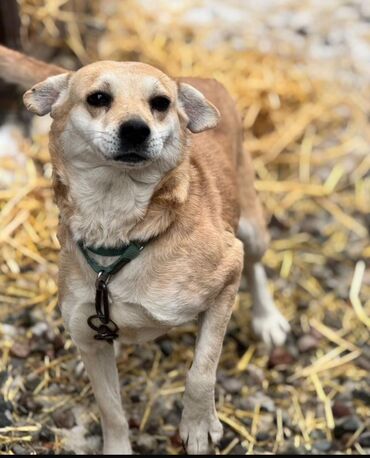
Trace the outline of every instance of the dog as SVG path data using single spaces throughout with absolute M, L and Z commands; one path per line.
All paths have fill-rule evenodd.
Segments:
M 213 79 L 189 78 L 173 78 L 145 63 L 103 61 L 87 65 L 72 73 L 31 59 L 5 48 L 0 48 L 0 76 L 23 85 L 37 83 L 23 95 L 27 109 L 40 116 L 50 113 L 53 120 L 50 135 L 50 148 L 55 196 L 60 212 L 59 237 L 61 248 L 59 266 L 59 302 L 65 325 L 81 355 L 100 410 L 105 454 L 132 454 L 127 420 L 121 404 L 120 386 L 112 340 L 132 344 L 155 339 L 173 328 L 197 319 L 199 326 L 194 359 L 186 378 L 180 433 L 188 454 L 207 454 L 211 443 L 216 444 L 222 436 L 222 426 L 217 416 L 214 395 L 217 367 L 226 330 L 238 290 L 244 266 L 253 302 L 252 328 L 269 345 L 283 345 L 290 326 L 275 306 L 268 289 L 266 276 L 261 260 L 269 240 L 262 209 L 254 188 L 254 172 L 250 156 L 243 150 L 241 121 L 233 100 L 223 86 Z M 105 269 L 114 264 L 128 247 L 135 250 L 118 270 L 104 275 Z

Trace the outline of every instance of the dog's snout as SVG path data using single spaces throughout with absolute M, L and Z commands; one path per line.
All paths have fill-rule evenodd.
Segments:
M 119 133 L 120 137 L 122 143 L 126 144 L 128 146 L 138 146 L 142 144 L 149 136 L 151 131 L 149 127 L 143 120 L 139 119 L 132 119 L 123 123 L 120 127 Z

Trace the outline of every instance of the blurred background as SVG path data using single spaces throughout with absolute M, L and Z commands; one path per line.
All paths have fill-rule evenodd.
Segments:
M 0 4 L 0 42 L 34 56 L 73 69 L 98 59 L 137 60 L 149 63 L 172 75 L 192 75 L 218 78 L 230 90 L 243 116 L 246 149 L 252 154 L 256 171 L 256 186 L 265 207 L 273 242 L 264 259 L 276 301 L 292 324 L 292 334 L 284 347 L 270 351 L 253 338 L 250 327 L 250 297 L 241 291 L 226 338 L 218 374 L 216 394 L 218 412 L 226 430 L 216 454 L 367 454 L 370 450 L 370 348 L 369 344 L 370 312 L 369 232 L 370 220 L 369 89 L 370 75 L 370 2 L 363 0 L 155 0 L 2 0 Z M 63 328 L 57 304 L 57 212 L 50 187 L 51 167 L 48 152 L 49 119 L 33 117 L 22 108 L 19 89 L 1 83 L 0 87 L 0 454 L 52 454 L 96 451 L 102 444 L 96 404 L 75 348 Z M 126 347 L 119 362 L 123 400 L 128 415 L 135 452 L 151 454 L 183 454 L 178 428 L 185 373 L 192 360 L 195 328 L 190 324 L 149 345 Z

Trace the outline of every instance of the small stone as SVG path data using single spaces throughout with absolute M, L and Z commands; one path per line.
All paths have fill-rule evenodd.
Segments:
M 150 418 L 146 426 L 146 432 L 153 435 L 158 434 L 158 432 L 160 429 L 160 423 L 157 418 Z
M 370 392 L 368 391 L 356 389 L 352 392 L 354 398 L 360 400 L 366 404 L 366 405 L 370 405 Z
M 361 425 L 361 423 L 359 419 L 355 416 L 349 416 L 351 417 L 346 417 L 338 421 L 335 426 L 334 431 L 334 437 L 338 439 L 342 438 L 345 434 L 352 433 L 353 433 L 358 430 Z
M 60 394 L 61 389 L 61 385 L 56 383 L 51 383 L 48 387 L 43 390 L 43 394 L 47 396 L 59 396 Z
M 41 403 L 36 402 L 31 394 L 27 393 L 23 393 L 18 400 L 18 407 L 23 413 L 27 415 L 30 412 L 36 413 L 41 411 L 42 407 Z
M 137 393 L 134 393 L 130 395 L 130 398 L 133 403 L 140 403 L 142 401 L 141 396 L 141 395 Z
M 356 365 L 365 370 L 370 371 L 370 358 L 362 356 L 361 356 L 354 361 Z
M 317 348 L 319 343 L 318 341 L 313 335 L 309 334 L 306 334 L 299 338 L 299 339 L 297 343 L 299 351 L 303 353 L 313 350 Z
M 55 440 L 55 435 L 47 426 L 43 426 L 39 433 L 39 440 L 44 443 L 47 442 L 54 442 Z
M 165 356 L 169 356 L 172 354 L 173 350 L 173 345 L 171 341 L 167 339 L 164 339 L 159 342 L 160 349 Z
M 61 410 L 54 412 L 52 415 L 55 425 L 59 428 L 67 429 L 71 429 L 76 423 L 74 415 L 72 411 L 70 410 Z
M 141 433 L 138 437 L 136 445 L 136 448 L 140 454 L 151 454 L 156 450 L 157 446 L 157 441 L 155 437 L 145 433 Z
M 33 392 L 36 388 L 41 382 L 41 378 L 36 375 L 28 375 L 25 382 L 25 388 L 29 391 Z
M 292 364 L 295 362 L 295 359 L 291 353 L 287 351 L 287 349 L 283 347 L 277 347 L 272 350 L 270 357 L 268 361 L 268 368 L 277 368 L 279 367 L 283 369 Z
M 235 435 L 233 431 L 229 429 L 226 429 L 221 439 L 218 444 L 220 449 L 221 450 L 227 447 L 230 443 L 235 437 Z
M 298 455 L 303 454 L 305 455 L 306 450 L 302 447 L 294 447 L 293 445 L 289 445 L 285 450 L 278 453 L 278 455 Z
M 9 412 L 13 411 L 13 406 L 11 402 L 9 401 L 5 401 L 4 397 L 0 394 L 0 412 L 11 411 Z
M 65 342 L 65 341 L 62 335 L 60 334 L 56 334 L 53 338 L 52 343 L 56 352 L 57 352 L 64 348 Z
M 359 443 L 362 447 L 366 448 L 370 448 L 370 431 L 362 434 L 359 439 Z
M 244 425 L 248 427 L 251 427 L 252 423 L 252 419 L 247 417 L 243 418 L 241 420 Z
M 167 424 L 176 425 L 180 423 L 181 417 L 181 413 L 175 410 L 171 410 L 166 416 L 165 418 Z
M 267 412 L 272 413 L 276 411 L 276 407 L 274 401 L 262 392 L 258 392 L 252 396 L 245 398 L 240 399 L 239 404 L 241 409 L 252 412 L 254 411 L 257 405 L 261 407 L 261 410 Z
M 326 438 L 326 436 L 325 432 L 321 430 L 316 429 L 312 431 L 310 435 L 312 439 L 312 440 L 317 441 L 322 440 Z M 323 412 L 324 414 L 326 413 L 324 412 Z
M 51 343 L 46 342 L 44 338 L 34 338 L 32 341 L 31 349 L 32 353 L 38 353 L 44 356 L 44 355 L 49 357 L 49 359 L 54 359 L 55 355 L 54 349 Z
M 221 382 L 227 393 L 232 394 L 239 394 L 241 390 L 244 385 L 243 381 L 238 378 L 230 377 L 224 378 L 222 378 Z
M 349 416 L 352 414 L 352 410 L 345 404 L 339 401 L 335 401 L 332 407 L 332 411 L 335 418 L 341 418 Z
M 260 368 L 252 364 L 249 364 L 247 368 L 247 372 L 249 377 L 251 378 L 253 382 L 258 383 L 259 385 L 263 385 L 262 384 L 265 379 L 265 376 L 263 370 Z
M 88 435 L 95 436 L 102 436 L 102 428 L 100 423 L 96 422 L 93 422 L 89 427 Z
M 29 328 L 36 324 L 38 321 L 38 320 L 30 310 L 25 310 L 18 318 L 18 325 L 23 327 L 25 328 Z
M 16 455 L 29 455 L 29 453 L 26 448 L 25 448 L 18 444 L 17 444 L 12 447 L 13 454 L 14 453 Z
M 314 328 L 311 328 L 310 331 L 310 335 L 311 335 L 318 341 L 320 341 L 322 339 L 322 335 Z
M 267 432 L 259 432 L 258 434 L 257 432 L 256 439 L 258 442 L 262 442 L 267 441 L 270 437 L 269 433 Z
M 10 349 L 10 352 L 11 356 L 19 358 L 24 359 L 28 357 L 30 353 L 30 346 L 25 342 L 15 342 Z
M 0 410 L 0 428 L 5 428 L 3 427 L 11 426 L 12 425 L 12 421 L 11 421 L 9 412 L 8 411 L 2 412 Z
M 323 322 L 326 326 L 337 329 L 338 330 L 342 329 L 342 324 L 341 317 L 335 315 L 330 312 L 327 312 L 324 318 Z M 337 292 L 340 285 L 339 281 L 338 284 L 336 280 L 337 279 L 332 279 L 332 281 L 331 282 L 327 282 L 329 287 L 331 287 L 332 286 Z M 346 285 L 345 286 L 347 289 Z
M 39 337 L 40 337 L 48 331 L 48 327 L 47 323 L 43 322 L 38 322 L 38 323 L 31 327 L 31 331 L 34 336 Z
M 323 452 L 327 452 L 331 450 L 332 445 L 329 441 L 325 440 L 321 440 L 314 443 L 314 446 L 318 451 Z
M 12 337 L 14 338 L 17 334 L 17 328 L 14 326 L 9 324 L 3 323 L 2 324 L 2 329 L 1 327 L 2 334 L 8 337 Z
M 244 456 L 246 454 L 246 450 L 241 444 L 237 444 L 230 452 L 230 455 L 239 456 Z

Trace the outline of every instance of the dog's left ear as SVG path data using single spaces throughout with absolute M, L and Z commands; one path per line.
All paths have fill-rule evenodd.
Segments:
M 218 109 L 205 98 L 203 94 L 192 86 L 186 83 L 179 83 L 178 88 L 178 96 L 181 103 L 188 118 L 188 127 L 190 131 L 197 133 L 215 127 L 218 123 L 220 116 Z
M 68 86 L 68 83 L 71 73 L 63 73 L 63 74 L 52 76 L 34 86 L 24 94 L 23 99 L 25 105 L 28 110 L 40 116 L 44 115 L 51 112 L 54 105 Z

